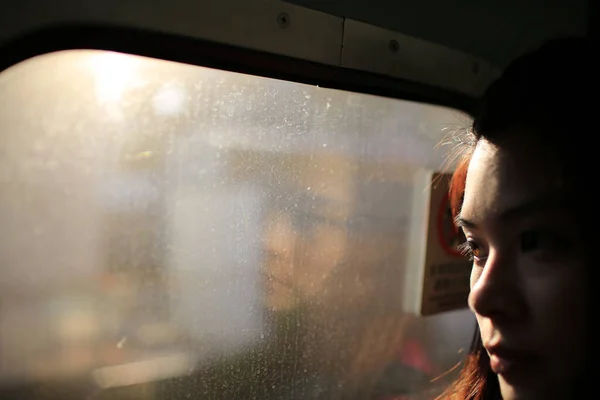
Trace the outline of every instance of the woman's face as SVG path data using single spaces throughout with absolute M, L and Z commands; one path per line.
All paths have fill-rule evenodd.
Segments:
M 569 390 L 582 366 L 584 349 L 585 283 L 583 251 L 573 208 L 576 202 L 568 196 L 561 184 L 556 157 L 544 152 L 538 147 L 515 134 L 509 136 L 498 146 L 482 139 L 477 145 L 468 169 L 463 207 L 457 221 L 463 228 L 467 241 L 466 251 L 471 253 L 473 261 L 469 307 L 475 312 L 483 343 L 490 357 L 492 371 L 498 374 L 503 399 L 536 399 L 569 398 Z
M 288 212 L 273 212 L 268 219 L 265 239 L 266 261 L 263 272 L 265 279 L 265 303 L 270 310 L 277 311 L 287 311 L 304 302 L 314 300 L 324 294 L 325 285 L 328 277 L 344 256 L 346 244 L 346 230 L 330 218 L 316 214 L 296 216 Z

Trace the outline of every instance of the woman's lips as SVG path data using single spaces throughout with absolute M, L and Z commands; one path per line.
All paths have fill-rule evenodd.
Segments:
M 291 288 L 292 287 L 292 283 L 286 279 L 282 279 L 272 275 L 269 275 L 265 277 L 265 278 L 268 284 L 276 284 L 282 286 Z
M 523 350 L 516 350 L 503 347 L 493 347 L 487 349 L 490 356 L 490 366 L 493 372 L 500 375 L 507 375 L 521 369 L 521 367 L 526 367 L 528 368 L 539 359 L 534 353 Z
M 514 362 L 510 359 L 502 358 L 495 354 L 490 355 L 490 366 L 492 370 L 495 374 L 501 374 L 509 370 Z
M 262 274 L 264 285 L 268 292 L 272 292 L 275 290 L 285 289 L 286 290 L 291 290 L 293 287 L 292 281 L 287 277 L 281 277 L 276 274 L 263 272 Z

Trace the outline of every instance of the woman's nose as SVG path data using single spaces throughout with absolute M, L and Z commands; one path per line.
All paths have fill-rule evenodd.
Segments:
M 474 266 L 471 276 L 471 289 L 468 300 L 469 306 L 476 314 L 493 319 L 507 319 L 511 320 L 519 318 L 526 314 L 526 303 L 522 295 L 517 262 L 511 257 L 503 255 L 498 252 L 491 251 L 482 268 Z
M 294 234 L 292 222 L 289 216 L 282 214 L 277 214 L 268 222 L 264 239 L 264 246 L 266 251 L 273 254 L 284 255 L 288 255 L 293 252 L 294 244 Z

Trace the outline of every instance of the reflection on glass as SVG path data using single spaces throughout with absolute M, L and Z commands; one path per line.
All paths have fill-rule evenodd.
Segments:
M 417 178 L 422 171 L 439 169 L 444 155 L 435 147 L 444 134 L 442 128 L 466 125 L 464 117 L 448 109 L 106 52 L 74 51 L 47 55 L 24 62 L 0 74 L 0 125 L 4 133 L 0 141 L 0 394 L 21 398 L 170 399 L 180 398 L 243 399 L 385 399 L 409 395 L 415 398 L 438 388 L 444 381 L 428 382 L 460 361 L 459 348 L 468 345 L 473 325 L 468 312 L 451 313 L 426 319 L 404 313 L 403 291 L 409 248 L 408 231 L 418 223 L 410 212 L 425 185 Z
M 282 312 L 316 300 L 327 292 L 327 282 L 334 270 L 342 261 L 347 252 L 347 225 L 349 206 L 338 200 L 332 195 L 350 197 L 348 178 L 342 175 L 348 171 L 343 170 L 338 174 L 325 175 L 329 181 L 319 184 L 316 180 L 311 182 L 312 186 L 297 189 L 285 188 L 292 196 L 282 193 L 280 199 L 269 204 L 273 208 L 268 211 L 264 235 L 264 245 L 265 257 L 263 269 L 265 289 L 265 302 L 268 308 L 275 312 Z M 327 191 L 320 190 L 320 187 L 327 187 Z

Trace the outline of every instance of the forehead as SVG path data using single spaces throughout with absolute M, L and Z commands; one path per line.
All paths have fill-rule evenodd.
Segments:
M 541 200 L 550 195 L 556 194 L 561 191 L 561 183 L 557 159 L 550 154 L 541 150 L 535 143 L 530 143 L 517 137 L 513 137 L 500 144 L 496 144 L 485 140 L 480 140 L 475 149 L 468 169 L 461 217 L 476 222 L 485 220 L 526 203 Z

